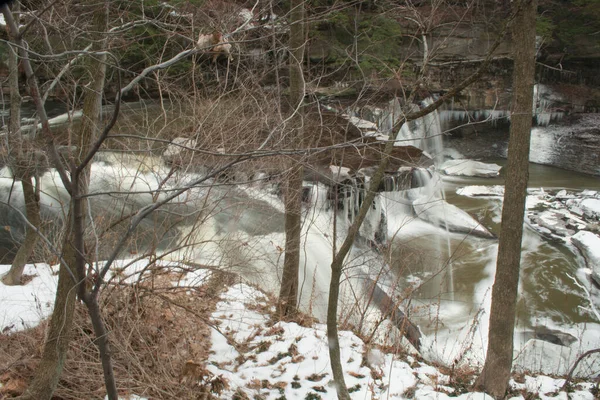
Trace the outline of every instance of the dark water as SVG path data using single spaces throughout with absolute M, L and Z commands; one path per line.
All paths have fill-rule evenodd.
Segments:
M 478 310 L 487 308 L 486 301 L 494 276 L 497 249 L 497 241 L 480 239 L 451 234 L 449 239 L 450 251 L 446 241 L 424 230 L 422 237 L 416 236 L 408 241 L 401 239 L 395 241 L 393 257 L 396 269 L 406 276 L 419 278 L 424 283 L 415 291 L 412 305 L 416 307 L 415 316 L 424 332 L 434 334 L 442 327 L 469 324 Z M 532 229 L 525 225 L 523 244 L 517 323 L 517 329 L 524 331 L 542 326 L 565 327 L 583 323 L 593 322 L 594 318 L 579 307 L 587 303 L 582 291 L 568 275 L 575 277 L 582 266 L 582 260 L 575 249 L 565 244 L 547 241 Z M 500 231 L 501 198 L 472 198 L 456 195 L 456 188 L 473 185 L 504 185 L 503 178 L 474 178 L 444 177 L 447 201 L 468 212 L 496 234 Z M 556 188 L 600 190 L 600 178 L 544 165 L 530 164 L 530 187 L 550 189 Z M 486 160 L 486 162 L 506 163 L 503 159 Z M 445 237 L 445 232 L 440 230 L 438 234 Z

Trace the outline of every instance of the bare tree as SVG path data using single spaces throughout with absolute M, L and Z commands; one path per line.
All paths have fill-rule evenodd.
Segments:
M 22 187 L 26 215 L 29 222 L 25 229 L 25 237 L 14 258 L 10 269 L 2 278 L 2 282 L 7 285 L 20 285 L 24 268 L 35 248 L 38 236 L 34 228 L 40 226 L 41 219 L 40 215 L 39 196 L 32 180 L 37 180 L 36 171 L 38 162 L 43 160 L 36 160 L 40 153 L 32 149 L 26 149 L 28 144 L 23 138 L 21 131 L 21 99 L 19 83 L 18 58 L 17 50 L 11 47 L 8 54 L 10 97 L 10 118 L 6 143 L 8 148 L 8 164 L 11 168 L 14 179 L 19 181 Z M 19 24 L 19 2 L 12 7 L 16 15 L 15 22 Z M 10 31 L 10 40 L 15 41 L 14 34 Z
M 358 213 L 348 231 L 342 245 L 334 256 L 331 265 L 331 275 L 327 314 L 327 332 L 332 370 L 339 399 L 344 400 L 351 399 L 346 386 L 340 356 L 337 319 L 340 285 L 346 258 L 350 251 L 361 226 L 377 194 L 377 190 L 383 180 L 386 169 L 389 164 L 394 147 L 395 140 L 391 139 L 386 143 L 380 162 L 375 173 L 370 179 L 365 197 Z M 514 21 L 514 13 L 505 20 L 504 27 L 490 48 L 476 71 L 454 86 L 436 100 L 417 111 L 412 111 L 411 105 L 415 98 L 420 82 L 416 82 L 406 101 L 407 109 L 390 131 L 392 135 L 400 131 L 403 125 L 422 117 L 436 110 L 445 102 L 451 99 L 463 90 L 478 80 L 487 69 L 493 59 L 494 53 L 502 42 Z M 404 336 L 418 349 L 420 348 L 420 338 L 417 330 L 405 317 L 401 316 L 403 331 Z
M 513 80 L 513 92 L 510 134 L 505 182 L 505 188 L 495 281 L 493 286 L 486 360 L 482 371 L 474 386 L 497 398 L 503 398 L 507 390 L 512 367 L 514 330 L 518 289 L 525 204 L 528 178 L 528 162 L 532 121 L 533 91 L 535 68 L 535 35 L 537 2 L 533 0 L 522 0 L 512 4 L 516 14 L 512 36 L 514 55 Z

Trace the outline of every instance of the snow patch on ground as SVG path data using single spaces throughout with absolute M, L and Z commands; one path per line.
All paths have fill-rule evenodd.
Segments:
M 227 388 L 220 394 L 221 398 L 231 398 L 236 393 L 244 392 L 249 398 L 278 399 L 337 399 L 336 392 L 330 369 L 328 340 L 325 326 L 321 324 L 306 328 L 295 323 L 281 322 L 272 324 L 267 316 L 258 311 L 273 312 L 272 306 L 261 292 L 242 283 L 233 286 L 224 294 L 213 315 L 213 320 L 218 329 L 213 331 L 213 345 L 207 368 L 212 375 L 227 380 Z M 347 386 L 353 399 L 412 397 L 419 399 L 492 399 L 483 393 L 458 393 L 452 386 L 452 378 L 430 365 L 416 361 L 411 355 L 402 358 L 369 346 L 350 331 L 339 331 L 341 356 Z M 513 387 L 526 395 L 532 393 L 542 396 L 553 396 L 565 380 L 546 377 L 525 377 L 525 384 L 513 382 Z M 591 384 L 583 387 L 570 396 L 581 400 L 594 398 L 589 391 Z
M 0 332 L 4 333 L 18 331 L 37 326 L 43 320 L 50 316 L 53 306 L 58 278 L 54 274 L 54 270 L 58 271 L 58 268 L 53 268 L 46 264 L 41 263 L 25 265 L 24 274 L 34 277 L 26 285 L 18 286 L 7 286 L 0 282 Z M 0 265 L 0 277 L 10 270 L 10 265 Z

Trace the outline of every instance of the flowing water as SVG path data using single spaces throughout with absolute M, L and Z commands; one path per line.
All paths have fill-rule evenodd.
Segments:
M 494 273 L 497 241 L 464 234 L 473 230 L 481 237 L 487 234 L 484 226 L 498 233 L 501 204 L 499 200 L 461 197 L 454 193 L 459 186 L 503 184 L 501 179 L 460 178 L 441 177 L 432 169 L 417 169 L 412 172 L 413 188 L 406 191 L 391 190 L 380 193 L 370 209 L 357 241 L 348 258 L 342 286 L 342 321 L 360 326 L 377 325 L 380 315 L 367 288 L 373 278 L 401 304 L 428 337 L 425 343 L 429 356 L 449 363 L 468 354 L 473 361 L 482 361 L 487 325 L 485 310 L 489 310 L 489 293 Z M 143 232 L 153 232 L 161 226 L 159 251 L 165 251 L 184 245 L 168 257 L 232 269 L 268 291 L 277 292 L 283 258 L 283 205 L 276 186 L 268 181 L 228 185 L 211 180 L 177 199 L 175 203 L 139 228 Z M 523 344 L 535 327 L 544 326 L 584 337 L 583 326 L 591 326 L 591 318 L 578 308 L 584 301 L 580 292 L 565 273 L 577 274 L 582 262 L 566 245 L 548 242 L 527 227 L 524 239 L 522 276 L 518 315 L 519 346 Z M 364 198 L 364 181 L 355 179 L 336 191 L 320 183 L 305 182 L 306 197 L 301 258 L 301 307 L 321 320 L 325 318 L 333 247 L 339 247 Z M 91 189 L 97 193 L 115 191 L 120 194 L 97 194 L 91 209 L 98 215 L 118 219 L 159 198 L 156 190 L 170 170 L 158 156 L 106 155 L 94 163 Z M 532 164 L 530 186 L 547 188 L 600 189 L 598 178 Z M 404 142 L 422 146 L 434 159 L 441 160 L 442 138 L 437 113 L 404 126 L 399 136 Z M 42 179 L 46 213 L 62 214 L 66 193 L 55 184 L 56 176 L 51 170 Z M 19 207 L 19 194 L 6 171 L 0 182 L 0 193 Z M 192 173 L 178 175 L 163 189 L 175 188 L 200 176 Z M 150 245 L 156 235 L 151 235 L 125 250 L 133 254 Z M 19 226 L 18 218 L 6 212 L 4 224 Z M 19 238 L 0 238 L 5 245 Z M 390 122 L 392 111 L 384 117 Z

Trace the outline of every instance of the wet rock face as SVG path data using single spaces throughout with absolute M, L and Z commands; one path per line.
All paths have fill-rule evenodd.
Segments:
M 536 127 L 532 129 L 531 141 L 530 162 L 554 166 L 565 169 L 600 176 L 600 114 L 581 114 L 557 124 L 544 127 Z M 509 137 L 509 124 L 499 121 L 497 127 L 490 124 L 478 124 L 454 130 L 445 136 L 445 146 L 457 149 L 467 158 L 475 159 L 486 158 L 506 157 Z M 451 127 L 447 126 L 443 130 L 447 130 Z
M 556 166 L 562 168 L 595 175 L 600 175 L 600 114 L 588 114 L 580 116 L 571 123 L 532 129 L 530 161 L 537 163 Z

